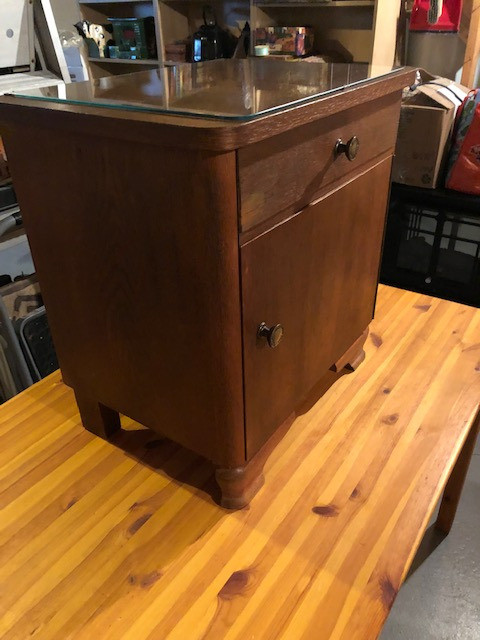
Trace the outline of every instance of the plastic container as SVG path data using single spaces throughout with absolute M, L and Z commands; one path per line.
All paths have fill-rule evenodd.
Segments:
M 477 306 L 480 306 L 480 198 L 442 189 L 433 190 L 393 184 L 388 214 L 380 279 L 382 283 Z
M 113 27 L 113 36 L 118 53 L 112 57 L 128 59 L 153 59 L 157 57 L 156 39 L 155 32 L 155 23 L 153 17 L 139 18 L 115 18 L 111 17 L 109 20 Z
M 255 45 L 254 49 L 255 51 L 255 56 L 268 56 L 269 54 L 269 46 L 267 45 Z

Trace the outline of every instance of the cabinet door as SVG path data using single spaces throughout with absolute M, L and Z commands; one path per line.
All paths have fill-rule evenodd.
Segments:
M 243 304 L 244 361 L 247 455 L 251 457 L 291 413 L 319 380 L 365 330 L 373 316 L 389 183 L 391 162 L 389 158 L 278 226 L 243 246 L 241 252 Z M 283 338 L 276 348 L 270 347 L 266 339 L 257 337 L 258 326 L 263 322 L 270 327 L 280 323 L 284 330 Z

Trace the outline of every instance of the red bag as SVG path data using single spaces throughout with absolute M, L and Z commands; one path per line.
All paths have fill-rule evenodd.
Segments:
M 462 9 L 462 0 L 445 0 L 441 3 L 437 0 L 414 0 L 414 4 L 412 10 L 410 24 L 410 31 L 443 32 L 458 32 Z
M 451 149 L 446 184 L 447 188 L 480 196 L 480 90 L 475 90 L 470 92 L 457 113 L 452 150 Z

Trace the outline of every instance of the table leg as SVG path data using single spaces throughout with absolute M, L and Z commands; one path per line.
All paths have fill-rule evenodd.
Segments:
M 454 466 L 444 491 L 437 520 L 435 524 L 436 529 L 446 534 L 450 532 L 455 516 L 470 463 L 475 446 L 480 425 L 480 412 L 471 427 L 470 431 Z

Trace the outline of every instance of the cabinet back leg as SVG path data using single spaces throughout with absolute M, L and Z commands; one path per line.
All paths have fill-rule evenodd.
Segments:
M 105 439 L 109 438 L 121 428 L 119 413 L 105 406 L 97 401 L 83 395 L 75 390 L 75 395 L 82 423 L 87 430 L 96 435 Z
M 363 333 L 351 346 L 336 363 L 331 366 L 331 371 L 338 372 L 346 368 L 349 371 L 355 371 L 365 359 L 365 352 L 363 347 L 369 333 L 369 328 L 367 328 Z

